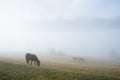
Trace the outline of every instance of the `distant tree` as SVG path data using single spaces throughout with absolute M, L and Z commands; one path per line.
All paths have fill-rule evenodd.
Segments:
M 57 52 L 58 55 L 63 56 L 65 55 L 61 50 Z
M 56 50 L 52 48 L 50 51 L 50 54 L 53 55 L 60 56 L 64 56 L 65 55 L 63 51 L 59 50 L 61 51 L 54 51 Z
M 54 48 L 53 47 L 50 51 L 50 54 L 56 54 L 56 52 Z

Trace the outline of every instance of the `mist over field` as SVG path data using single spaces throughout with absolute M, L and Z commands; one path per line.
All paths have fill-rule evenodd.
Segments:
M 0 57 L 18 57 L 23 58 L 26 53 L 28 52 L 33 53 L 39 55 L 39 57 L 41 57 L 45 55 L 50 57 L 51 56 L 55 55 L 60 56 L 68 56 L 72 57 L 73 56 L 77 56 L 93 58 L 103 59 L 107 60 L 120 61 L 120 9 L 119 11 L 120 7 L 119 5 L 120 1 L 116 0 L 89 0 L 57 0 L 58 1 L 52 0 L 53 1 L 45 0 L 44 1 L 38 0 L 35 1 L 31 0 L 19 0 L 21 1 L 15 0 L 10 1 L 8 0 L 3 0 L 5 1 L 0 1 L 0 53 Z M 50 52 L 53 50 L 56 54 Z
M 0 80 L 120 80 L 120 0 L 0 0 Z

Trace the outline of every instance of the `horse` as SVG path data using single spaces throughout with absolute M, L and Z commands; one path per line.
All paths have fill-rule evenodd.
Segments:
M 37 66 L 40 66 L 40 61 L 36 55 L 34 54 L 28 53 L 27 52 L 25 56 L 26 60 L 26 63 L 30 64 L 29 63 L 31 60 L 31 66 L 34 60 L 34 64 L 35 66 L 37 61 Z
M 83 58 L 79 57 L 72 57 L 73 60 L 77 61 L 81 62 L 80 61 L 85 63 L 85 60 Z

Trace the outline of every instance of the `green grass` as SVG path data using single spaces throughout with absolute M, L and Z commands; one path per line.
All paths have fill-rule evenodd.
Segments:
M 118 77 L 113 77 L 109 75 L 100 75 L 96 73 L 97 74 L 93 73 L 83 73 L 79 71 L 73 71 L 61 70 L 52 68 L 48 68 L 43 66 L 41 67 L 37 67 L 28 65 L 20 64 L 16 64 L 4 62 L 0 62 L 0 80 L 120 80 L 120 78 Z

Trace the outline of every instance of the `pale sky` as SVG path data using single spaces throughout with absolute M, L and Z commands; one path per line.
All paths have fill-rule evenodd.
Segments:
M 69 54 L 73 54 L 87 56 L 108 56 L 109 50 L 113 49 L 119 53 L 120 53 L 120 4 L 119 6 L 120 2 L 119 0 L 0 0 L 0 52 L 21 51 L 28 52 L 36 52 L 40 53 L 42 52 L 44 53 L 49 52 L 50 49 L 53 48 L 56 50 L 61 50 L 66 53 Z

